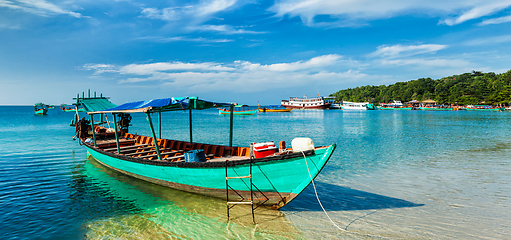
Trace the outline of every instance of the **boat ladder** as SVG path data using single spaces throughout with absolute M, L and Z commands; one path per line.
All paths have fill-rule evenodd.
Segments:
M 245 176 L 241 176 L 229 177 L 228 172 L 229 161 L 227 159 L 225 162 L 226 184 L 227 213 L 228 221 L 230 220 L 230 209 L 239 204 L 251 205 L 251 209 L 253 221 L 255 225 L 255 221 L 254 210 L 255 210 L 270 199 L 264 195 L 264 193 L 259 190 L 253 183 L 252 178 L 252 171 L 253 159 L 251 156 L 250 161 L 250 168 L 249 166 L 250 171 L 249 175 Z M 239 192 L 232 188 L 229 184 L 229 180 L 236 179 L 244 179 L 246 178 L 250 179 L 250 198 L 246 198 L 242 196 Z M 235 193 L 239 197 L 240 201 L 229 201 L 229 195 L 230 190 Z M 256 194 L 255 190 L 260 193 L 263 198 L 261 199 L 253 199 Z M 256 205 L 255 201 L 263 201 L 260 203 Z

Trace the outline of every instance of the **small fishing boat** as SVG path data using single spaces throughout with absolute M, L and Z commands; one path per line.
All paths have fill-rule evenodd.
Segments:
M 468 111 L 504 111 L 505 109 L 506 108 L 496 106 L 486 105 L 469 105 L 464 108 L 464 109 Z
M 420 110 L 433 111 L 453 111 L 453 109 L 454 108 L 441 105 L 433 105 L 429 106 L 425 106 L 419 107 Z
M 270 105 L 266 107 L 260 107 L 258 108 L 259 112 L 289 112 L 293 110 L 293 108 L 286 108 L 280 105 Z
M 316 148 L 310 138 L 294 138 L 291 144 L 293 148 L 286 148 L 284 142 L 279 142 L 278 148 L 271 142 L 254 144 L 244 147 L 232 146 L 233 117 L 230 121 L 229 145 L 221 145 L 193 142 L 192 133 L 192 110 L 222 107 L 229 108 L 233 113 L 234 105 L 201 100 L 195 97 L 158 99 L 127 103 L 103 111 L 88 112 L 91 120 L 82 119 L 77 125 L 77 131 L 80 141 L 92 157 L 105 166 L 124 174 L 157 184 L 189 192 L 220 198 L 227 199 L 228 205 L 233 203 L 265 205 L 277 209 L 287 204 L 302 192 L 320 172 L 328 161 L 336 146 L 335 144 Z M 161 118 L 161 112 L 178 111 L 189 110 L 190 118 L 190 141 L 180 141 L 161 138 L 157 138 L 151 116 L 156 112 Z M 152 136 L 145 136 L 129 133 L 130 114 L 141 113 L 146 115 Z M 94 124 L 94 116 L 100 114 L 112 114 L 115 130 L 109 134 L 103 127 Z M 120 129 L 116 122 L 120 119 Z M 162 121 L 158 121 L 160 129 Z
M 47 105 L 43 103 L 36 103 L 34 106 L 34 114 L 37 115 L 46 115 L 48 110 L 48 105 Z
M 62 104 L 61 106 L 60 104 L 60 109 L 65 112 L 75 112 L 77 111 L 75 106 L 73 105 L 68 105 Z M 78 107 L 78 112 L 83 112 L 85 111 L 82 107 Z
M 257 113 L 258 109 L 249 109 L 249 106 L 247 105 L 234 105 L 234 109 L 233 114 L 236 115 L 253 115 Z M 231 110 L 223 108 L 219 108 L 219 114 L 222 115 L 229 115 Z

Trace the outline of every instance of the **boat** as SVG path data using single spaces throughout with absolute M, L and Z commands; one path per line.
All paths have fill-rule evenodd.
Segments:
M 505 109 L 506 108 L 496 106 L 486 105 L 469 105 L 464 108 L 464 109 L 468 111 L 504 111 Z
M 329 108 L 332 109 L 342 109 L 342 104 L 340 103 L 332 103 Z
M 413 107 L 408 107 L 403 105 L 401 101 L 392 100 L 394 101 L 391 103 L 381 103 L 379 109 L 382 110 L 413 110 Z
M 353 102 L 343 101 L 342 104 L 342 109 L 345 110 L 374 110 L 376 109 L 373 104 L 372 104 L 368 102 Z
M 259 112 L 289 112 L 293 110 L 293 108 L 286 108 L 280 105 L 270 105 L 266 107 L 260 107 L 258 108 Z
M 68 105 L 62 104 L 61 106 L 60 104 L 60 109 L 65 112 L 75 112 L 77 111 L 75 105 Z M 78 107 L 78 112 L 85 112 L 85 111 L 82 107 Z
M 189 110 L 191 120 L 193 110 L 222 107 L 231 109 L 235 107 L 227 103 L 218 103 L 202 100 L 196 97 L 158 99 L 127 103 L 106 110 L 89 112 L 90 120 L 82 119 L 77 125 L 77 135 L 90 156 L 105 166 L 121 173 L 153 183 L 188 192 L 225 199 L 243 204 L 255 204 L 277 209 L 289 203 L 305 189 L 320 172 L 328 161 L 336 146 L 335 144 L 316 148 L 310 138 L 294 138 L 291 144 L 293 148 L 286 148 L 284 142 L 279 142 L 278 151 L 273 142 L 253 144 L 249 146 L 239 147 L 232 145 L 233 123 L 234 117 L 230 119 L 229 145 L 221 145 L 193 142 L 192 127 L 190 120 L 190 141 L 184 141 L 161 138 L 157 138 L 151 117 L 153 113 Z M 146 136 L 129 133 L 128 126 L 130 126 L 129 115 L 137 113 L 146 114 L 152 136 Z M 112 134 L 97 135 L 105 132 L 102 127 L 94 124 L 94 116 L 100 114 L 113 114 L 115 130 Z M 116 123 L 118 117 L 123 124 L 120 129 Z M 162 121 L 158 121 L 160 128 Z
M 43 103 L 36 103 L 34 106 L 34 114 L 37 115 L 46 115 L 48 110 L 48 105 L 47 105 Z
M 329 108 L 335 98 L 336 97 L 325 97 L 307 98 L 307 95 L 302 98 L 292 97 L 287 100 L 282 100 L 280 104 L 286 108 L 312 109 L 325 109 Z
M 249 109 L 249 106 L 247 105 L 234 105 L 233 115 L 254 115 L 257 113 L 258 109 Z M 228 115 L 231 113 L 229 109 L 223 108 L 218 108 L 219 110 L 219 114 L 222 115 Z
M 453 111 L 453 109 L 452 107 L 448 107 L 443 105 L 430 105 L 426 106 L 422 106 L 418 108 L 421 110 L 434 111 Z

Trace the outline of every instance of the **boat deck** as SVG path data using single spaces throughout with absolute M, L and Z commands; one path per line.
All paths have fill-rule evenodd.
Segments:
M 158 139 L 158 145 L 161 157 L 161 160 L 171 162 L 184 161 L 184 152 L 196 149 L 204 149 L 207 161 L 233 161 L 250 159 L 250 148 L 246 147 L 227 147 L 227 146 L 187 142 L 175 140 L 162 139 Z M 136 135 L 127 133 L 121 138 L 119 138 L 119 153 L 117 150 L 117 143 L 115 139 L 110 138 L 104 139 L 100 139 L 96 141 L 97 149 L 114 154 L 117 154 L 123 156 L 137 158 L 142 158 L 146 160 L 153 160 L 158 161 L 158 155 L 152 139 L 151 137 Z

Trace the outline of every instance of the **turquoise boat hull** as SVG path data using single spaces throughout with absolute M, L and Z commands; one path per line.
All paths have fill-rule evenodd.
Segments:
M 479 109 L 469 108 L 465 108 L 465 110 L 470 111 L 502 111 L 505 109 L 503 108 L 493 108 Z
M 453 108 L 430 108 L 420 107 L 420 110 L 435 111 L 453 111 Z
M 413 107 L 409 107 L 397 108 L 392 108 L 380 107 L 380 110 L 413 110 Z
M 35 110 L 35 115 L 46 115 L 48 110 L 46 109 L 38 109 L 40 110 Z
M 255 115 L 258 111 L 258 109 L 253 109 L 255 110 L 238 111 L 233 111 L 233 115 Z M 230 111 L 221 109 L 219 109 L 219 114 L 222 115 L 226 115 L 230 114 Z
M 180 190 L 224 199 L 227 199 L 226 184 L 226 177 L 237 177 L 250 175 L 250 160 L 229 161 L 193 162 L 169 162 L 149 160 L 122 156 L 100 150 L 89 144 L 84 144 L 90 155 L 100 163 L 112 169 L 130 176 L 150 182 Z M 333 145 L 303 152 L 292 153 L 284 155 L 254 159 L 252 165 L 252 184 L 260 191 L 253 190 L 254 202 L 277 209 L 287 204 L 305 189 L 319 173 L 328 161 L 337 145 Z M 229 179 L 229 201 L 236 201 L 251 199 L 250 178 Z

